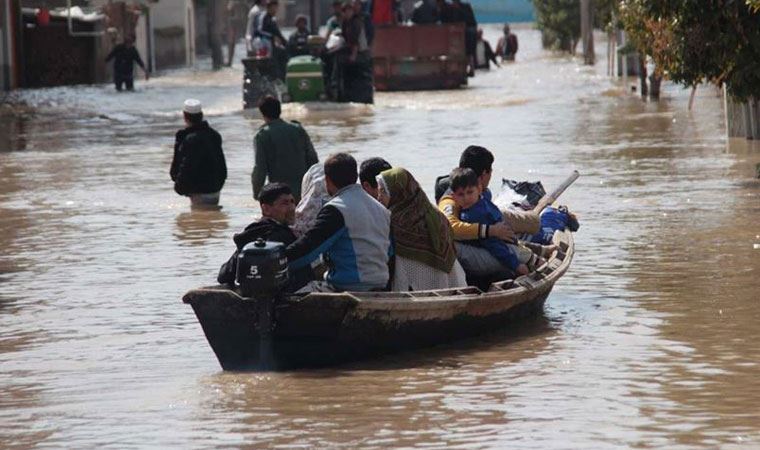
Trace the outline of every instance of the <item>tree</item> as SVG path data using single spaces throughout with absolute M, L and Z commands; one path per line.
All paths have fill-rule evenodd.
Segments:
M 726 82 L 731 94 L 741 102 L 760 92 L 760 26 L 760 0 L 623 0 L 621 10 L 625 31 L 642 53 L 651 56 L 654 61 L 657 72 L 682 85 L 694 87 L 704 82 L 711 82 L 720 85 Z
M 580 5 L 579 0 L 532 0 L 536 14 L 537 27 L 542 31 L 542 39 L 544 47 L 567 52 L 574 54 L 576 46 L 580 37 Z
M 532 0 L 536 14 L 537 28 L 542 31 L 543 47 L 567 52 L 574 53 L 581 36 L 580 0 Z M 608 31 L 620 0 L 594 0 L 594 27 Z

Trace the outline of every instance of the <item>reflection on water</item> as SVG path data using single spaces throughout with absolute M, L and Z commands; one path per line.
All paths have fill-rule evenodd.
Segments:
M 0 152 L 24 150 L 26 147 L 26 134 L 25 125 L 27 121 L 23 114 L 16 114 L 0 109 L 0 121 L 3 125 L 0 128 Z
M 230 237 L 255 218 L 259 209 L 251 197 L 252 137 L 262 122 L 255 114 L 240 113 L 240 66 L 212 73 L 185 69 L 140 85 L 137 94 L 115 96 L 108 85 L 48 89 L 15 93 L 32 108 L 0 124 L 0 385 L 0 442 L 9 447 L 175 447 L 190 448 L 258 446 L 606 448 L 752 448 L 760 446 L 760 384 L 757 380 L 760 252 L 760 181 L 752 178 L 760 153 L 760 143 L 725 140 L 720 99 L 709 88 L 699 92 L 694 111 L 687 111 L 688 92 L 667 86 L 664 100 L 653 104 L 628 95 L 625 83 L 612 83 L 596 69 L 539 50 L 539 33 L 520 28 L 521 61 L 476 77 L 465 90 L 377 94 L 376 106 L 288 105 L 283 115 L 304 123 L 322 159 L 336 151 L 351 151 L 358 160 L 381 155 L 396 166 L 409 168 L 431 195 L 435 177 L 448 172 L 468 144 L 483 144 L 496 154 L 495 178 L 541 180 L 550 189 L 576 167 L 584 175 L 561 199 L 583 218 L 574 263 L 549 298 L 543 319 L 492 336 L 330 369 L 270 374 L 222 373 L 190 309 L 178 299 L 190 288 L 213 283 L 219 266 L 235 248 Z M 187 96 L 203 100 L 210 123 L 223 135 L 229 174 L 219 210 L 197 210 L 173 192 L 168 174 L 174 133 L 182 124 L 178 108 Z M 499 28 L 486 30 L 494 42 Z
M 189 212 L 185 212 L 179 213 L 176 217 L 176 228 L 175 237 L 180 240 L 192 245 L 204 245 L 209 239 L 218 238 L 224 238 L 228 227 L 228 215 L 220 209 L 222 207 L 193 206 Z

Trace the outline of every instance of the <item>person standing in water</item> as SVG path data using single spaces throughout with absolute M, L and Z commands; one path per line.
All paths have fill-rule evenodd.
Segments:
M 193 206 L 213 206 L 218 204 L 221 190 L 226 180 L 227 174 L 226 163 L 222 148 L 222 139 L 219 133 L 210 127 L 207 121 L 203 120 L 203 115 L 201 102 L 195 99 L 189 99 L 184 102 L 183 114 L 186 127 L 178 131 L 175 136 L 174 155 L 170 170 L 170 174 L 176 192 L 181 195 L 190 197 Z
M 123 87 L 128 91 L 134 91 L 134 63 L 141 67 L 145 74 L 145 80 L 148 81 L 149 75 L 141 58 L 138 51 L 134 46 L 134 37 L 130 36 L 126 36 L 123 43 L 118 45 L 110 52 L 105 61 L 109 62 L 114 59 L 113 68 L 114 83 L 117 91 L 122 91 Z
M 505 24 L 503 28 L 503 35 L 500 39 L 497 45 L 496 54 L 502 57 L 502 61 L 515 61 L 515 56 L 518 50 L 518 40 L 516 35 L 511 32 L 509 24 Z

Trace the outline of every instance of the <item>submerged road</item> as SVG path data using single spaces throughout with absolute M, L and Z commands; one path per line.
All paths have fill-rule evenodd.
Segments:
M 435 177 L 450 170 L 467 144 L 489 147 L 497 157 L 495 176 L 542 181 L 550 189 L 576 168 L 584 175 L 561 199 L 580 215 L 576 260 L 548 300 L 544 317 L 498 335 L 332 369 L 260 374 L 222 372 L 182 294 L 190 288 L 213 283 L 218 267 L 232 252 L 231 235 L 258 214 L 251 196 L 252 135 L 262 122 L 241 112 L 241 67 L 216 72 L 181 70 L 139 84 L 137 93 L 116 95 L 110 85 L 46 89 L 17 93 L 30 109 L 0 121 L 0 442 L 3 447 L 130 448 L 163 447 L 440 447 L 548 449 L 581 448 L 755 448 L 760 445 L 760 225 L 760 184 L 752 178 L 760 147 L 725 139 L 721 100 L 711 88 L 700 89 L 693 112 L 687 111 L 688 92 L 668 85 L 660 103 L 644 102 L 604 75 L 604 67 L 583 67 L 578 60 L 541 51 L 538 31 L 517 29 L 521 47 L 517 63 L 477 76 L 465 90 L 444 92 L 378 93 L 375 107 L 326 107 L 314 112 L 289 105 L 283 115 L 304 122 L 322 159 L 333 151 L 351 151 L 358 160 L 379 155 L 412 171 L 430 195 Z M 175 196 L 168 174 L 174 133 L 181 125 L 180 106 L 187 96 L 203 100 L 210 123 L 222 133 L 230 173 L 218 211 L 191 211 L 186 199 Z

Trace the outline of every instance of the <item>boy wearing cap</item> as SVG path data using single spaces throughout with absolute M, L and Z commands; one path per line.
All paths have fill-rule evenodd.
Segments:
M 190 197 L 192 205 L 218 205 L 220 191 L 224 184 L 227 176 L 227 170 L 226 163 L 222 148 L 222 139 L 219 133 L 210 127 L 207 121 L 203 120 L 203 115 L 201 102 L 195 99 L 189 99 L 184 102 L 183 113 L 186 127 L 175 134 L 174 156 L 170 170 L 171 179 L 175 182 L 174 189 L 178 194 Z

